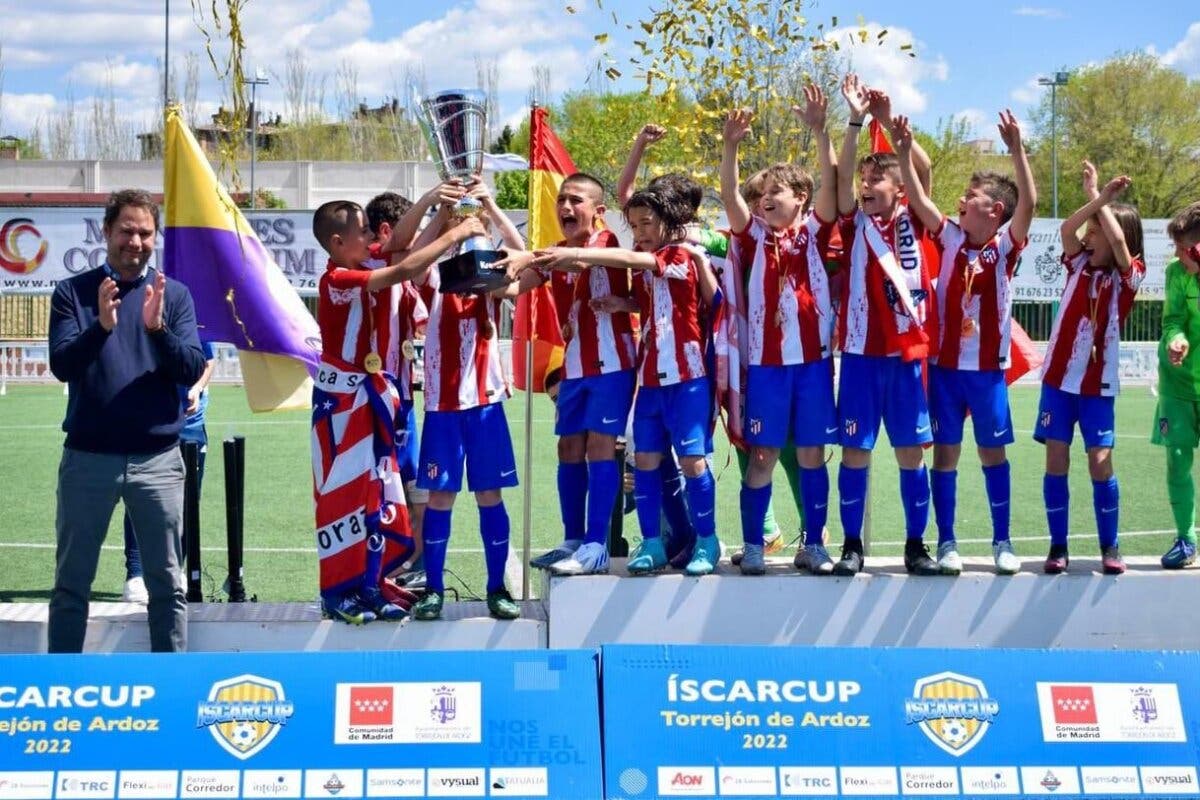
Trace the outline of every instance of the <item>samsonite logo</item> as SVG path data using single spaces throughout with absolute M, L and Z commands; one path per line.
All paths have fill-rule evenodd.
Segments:
M 669 796 L 711 796 L 716 794 L 715 768 L 711 767 L 664 766 L 658 768 L 658 794 Z

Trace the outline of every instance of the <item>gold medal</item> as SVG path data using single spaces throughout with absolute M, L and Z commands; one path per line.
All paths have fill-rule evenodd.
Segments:
M 488 340 L 492 339 L 495 333 L 495 326 L 491 319 L 485 319 L 481 327 L 483 338 Z
M 963 337 L 970 337 L 975 335 L 977 328 L 975 320 L 970 318 L 965 318 L 962 323 L 961 328 L 961 333 Z
M 411 340 L 405 340 L 401 346 L 401 351 L 402 355 L 405 359 L 410 361 L 415 360 L 416 354 L 415 346 Z
M 573 337 L 573 328 L 570 322 L 566 322 L 562 324 L 561 330 L 561 334 L 565 342 L 568 341 Z
M 371 352 L 366 355 L 364 362 L 365 371 L 371 374 L 375 374 L 381 371 L 384 363 L 378 353 Z

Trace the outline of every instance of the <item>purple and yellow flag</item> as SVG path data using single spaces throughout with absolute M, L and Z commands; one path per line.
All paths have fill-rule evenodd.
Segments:
M 165 214 L 163 262 L 166 274 L 186 283 L 194 299 L 200 336 L 202 340 L 231 343 L 238 349 L 248 403 L 254 412 L 311 407 L 312 376 L 316 373 L 321 347 L 319 327 L 219 181 L 175 106 L 166 111 L 164 173 Z

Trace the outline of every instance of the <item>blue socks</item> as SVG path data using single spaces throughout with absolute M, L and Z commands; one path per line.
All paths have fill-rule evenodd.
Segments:
M 1119 501 L 1118 480 L 1114 477 L 1104 481 L 1093 481 L 1093 501 L 1099 537 L 1100 548 L 1115 547 L 1118 543 Z
M 504 504 L 501 502 L 493 506 L 479 506 L 480 533 L 483 543 L 487 573 L 487 589 L 488 593 L 502 590 L 504 586 L 504 571 L 509 549 L 510 523 Z
M 845 537 L 849 539 L 861 539 L 865 511 L 868 477 L 868 467 L 854 468 L 842 464 L 839 469 L 838 484 L 840 499 L 840 514 Z
M 805 545 L 823 544 L 823 535 L 828 516 L 828 504 L 830 484 L 827 468 L 823 463 L 819 468 L 800 468 L 799 480 L 804 509 Z
M 764 534 L 763 530 L 767 508 L 771 499 L 772 487 L 769 483 L 761 487 L 751 488 L 743 483 L 740 493 L 740 507 L 743 541 L 746 544 L 763 546 L 764 542 Z
M 934 469 L 930 473 L 931 495 L 938 532 L 938 545 L 955 540 L 955 521 L 957 498 L 957 470 L 946 471 Z
M 922 464 L 918 469 L 900 469 L 900 491 L 906 522 L 906 537 L 910 540 L 921 540 L 928 523 L 930 495 L 930 487 L 927 468 Z
M 1046 473 L 1043 480 L 1043 493 L 1051 544 L 1056 545 L 1066 546 L 1068 539 L 1069 504 L 1070 495 L 1067 475 L 1053 475 Z
M 993 543 L 1008 541 L 1010 537 L 1011 491 L 1011 473 L 1009 461 L 1000 464 L 982 467 L 986 492 L 989 502 L 993 531 Z
M 709 537 L 714 536 L 716 531 L 715 518 L 715 481 L 710 469 L 706 465 L 703 473 L 695 478 L 686 477 L 686 488 L 688 503 L 697 537 Z M 761 542 L 761 521 L 759 536 Z
M 634 495 L 637 515 L 643 540 L 660 537 L 661 516 L 663 504 L 663 490 L 662 481 L 658 470 L 648 470 L 636 469 L 634 476 Z
M 673 542 L 689 542 L 695 540 L 695 533 L 691 521 L 686 500 L 683 475 L 678 465 L 673 458 L 663 457 L 658 471 L 662 481 L 662 511 L 670 528 L 670 537 Z
M 560 463 L 558 467 L 557 479 L 560 507 L 564 528 L 564 539 L 580 541 L 585 537 L 586 505 L 589 482 L 588 463 L 579 463 Z
M 587 524 L 585 542 L 601 544 L 607 542 L 609 528 L 616 499 L 620 489 L 619 483 L 621 479 L 616 461 L 612 458 L 594 462 L 587 462 Z
M 444 571 L 450 533 L 452 511 L 435 509 L 427 506 L 424 518 L 423 537 L 424 547 L 423 556 L 425 563 L 427 588 L 432 592 L 444 593 Z

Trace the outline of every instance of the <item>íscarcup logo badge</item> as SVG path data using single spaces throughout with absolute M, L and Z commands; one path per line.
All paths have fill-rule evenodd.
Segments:
M 917 724 L 921 730 L 934 744 L 951 755 L 960 756 L 968 752 L 981 741 L 999 711 L 999 703 L 988 696 L 986 687 L 981 680 L 951 672 L 944 672 L 918 679 L 914 686 L 913 697 L 905 701 L 905 720 L 907 724 Z
M 283 687 L 279 682 L 248 674 L 213 683 L 207 700 L 198 704 L 197 726 L 208 728 L 216 742 L 230 754 L 242 760 L 249 759 L 267 746 L 294 712 L 293 704 L 286 700 Z

